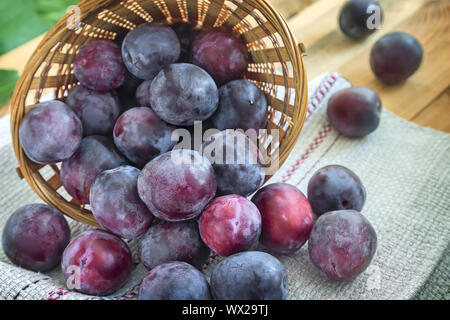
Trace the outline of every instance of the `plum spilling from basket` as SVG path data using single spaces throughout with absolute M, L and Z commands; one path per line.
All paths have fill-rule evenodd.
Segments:
M 351 0 L 346 2 L 341 9 L 339 17 L 339 24 L 340 28 L 345 35 L 355 40 L 360 40 L 367 37 L 380 28 L 383 16 L 381 7 L 378 1 L 370 0 Z
M 308 200 L 302 192 L 292 185 L 277 183 L 263 187 L 255 194 L 252 199 L 262 216 L 262 231 L 260 240 L 262 244 L 272 251 L 277 253 L 286 254 L 292 254 L 299 250 L 308 240 L 313 224 L 313 213 Z
M 90 199 L 91 209 L 97 221 L 106 229 L 122 238 L 131 239 L 135 238 L 143 234 L 149 227 L 152 221 L 153 217 L 151 213 L 139 197 L 137 187 L 137 180 L 140 173 L 139 169 L 129 166 L 121 166 L 113 169 L 104 171 L 98 175 L 90 189 Z
M 175 143 L 171 138 L 172 133 L 175 128 L 167 124 L 159 118 L 151 108 L 143 107 L 137 107 L 126 111 L 120 117 L 115 124 L 113 134 L 115 144 L 121 153 L 130 161 L 140 168 L 144 167 L 148 162 L 157 156 L 171 150 Z
M 67 105 L 75 112 L 82 122 L 84 136 L 97 135 L 106 135 L 111 132 L 121 112 L 121 108 L 119 100 L 115 92 L 102 92 L 91 90 L 81 85 L 79 85 L 70 92 L 66 100 Z
M 423 55 L 423 50 L 421 45 L 416 38 L 409 34 L 402 32 L 393 32 L 384 36 L 376 42 L 372 48 L 370 56 L 370 64 L 373 71 L 379 80 L 386 84 L 391 85 L 403 82 L 417 71 L 422 61 Z
M 213 269 L 211 277 L 211 291 L 214 299 L 223 300 L 285 300 L 288 287 L 288 275 L 286 269 L 279 260 L 267 253 L 254 251 L 248 251 L 235 254 L 223 260 Z
M 263 184 L 265 175 L 262 167 L 260 163 L 261 155 L 255 142 L 246 135 L 238 131 L 230 131 L 226 130 L 211 136 L 203 145 L 203 154 L 212 162 L 215 173 L 217 186 L 217 194 L 222 195 L 235 194 L 243 196 L 247 196 L 254 192 Z
M 361 211 L 364 205 L 366 198 L 366 190 L 358 176 L 354 172 L 347 168 L 339 165 L 331 165 L 322 168 L 316 171 L 309 181 L 307 189 L 308 197 L 310 203 L 313 211 L 318 216 L 331 211 L 351 209 Z
M 211 298 L 209 287 L 206 277 L 202 273 L 192 266 L 184 262 L 174 261 L 160 265 L 152 270 L 143 280 L 140 286 L 138 300 L 210 300 Z
M 116 236 L 102 230 L 96 229 L 83 232 L 71 241 L 64 251 L 61 264 L 63 273 L 68 283 L 77 291 L 91 295 L 107 295 L 117 290 L 123 285 L 131 270 L 131 266 L 132 262 L 131 253 L 126 243 Z
M 216 182 L 213 168 L 208 160 L 195 151 L 183 149 L 178 149 L 166 153 L 150 161 L 144 168 L 138 179 L 137 185 L 140 197 L 150 210 L 152 214 L 161 219 L 170 222 L 188 220 L 200 215 L 208 202 L 214 198 L 216 191 Z
M 219 130 L 240 128 L 244 130 L 252 129 L 257 130 L 266 128 L 268 112 L 268 107 L 266 97 L 262 90 L 252 83 L 246 80 L 241 79 L 228 82 L 219 88 L 219 105 L 217 111 L 211 119 L 214 126 Z
M 351 280 L 366 269 L 370 263 L 376 251 L 377 239 L 375 231 L 369 221 L 360 213 L 354 210 L 342 210 L 329 212 L 319 217 L 314 226 L 310 236 L 308 247 L 310 258 L 314 265 L 327 277 L 334 280 L 345 281 Z
M 140 258 L 145 267 L 150 270 L 161 264 L 172 261 L 184 261 L 194 266 L 200 270 L 209 256 L 210 252 L 209 248 L 202 241 L 200 235 L 197 221 L 191 219 L 190 221 L 176 222 L 170 223 L 166 222 L 162 222 L 152 226 L 141 239 L 139 248 Z
M 219 86 L 229 81 L 242 78 L 247 69 L 249 55 L 244 42 L 240 38 L 230 31 L 217 28 L 206 30 L 200 33 L 195 39 L 192 46 L 191 55 L 191 62 L 206 70 L 212 77 Z
M 204 70 L 192 64 L 184 63 L 178 63 L 169 65 L 159 72 L 152 82 L 150 90 L 150 104 L 155 112 L 165 121 L 173 125 L 184 126 L 194 125 L 194 121 L 202 121 L 211 117 L 217 108 L 219 99 L 217 87 L 210 75 Z
M 380 122 L 381 110 L 382 110 L 381 101 L 377 93 L 372 89 L 365 87 L 351 87 L 340 91 L 333 95 L 328 102 L 327 112 L 328 118 L 332 126 L 340 133 L 350 138 L 360 138 L 365 136 L 376 130 Z
M 127 164 L 127 161 L 120 155 L 111 139 L 103 136 L 91 136 L 83 139 L 79 148 L 70 158 L 62 163 L 60 175 L 62 184 L 70 195 L 82 204 L 86 204 L 90 203 L 89 196 L 91 186 L 99 174 L 105 170 L 111 169 Z
M 30 270 L 44 272 L 52 270 L 60 262 L 62 253 L 70 240 L 70 230 L 67 222 L 61 212 L 47 205 L 41 204 L 31 204 L 22 207 L 15 211 L 8 219 L 3 230 L 2 241 L 3 250 L 8 258 L 17 265 Z
M 146 80 L 153 79 L 160 70 L 166 66 L 177 61 L 180 55 L 180 42 L 175 32 L 170 27 L 157 24 L 142 24 L 127 34 L 122 43 L 122 55 L 123 61 L 129 72 L 138 78 Z
M 76 115 L 65 103 L 58 101 L 48 101 L 40 104 L 27 113 L 20 124 L 19 131 L 19 138 L 23 149 L 28 158 L 34 162 L 43 164 L 63 161 L 71 157 L 80 146 L 83 132 L 82 124 L 80 120 Z
M 76 77 L 82 85 L 90 89 L 100 91 L 108 91 L 120 87 L 124 82 L 126 75 L 126 69 L 121 56 L 120 49 L 114 42 L 106 40 L 97 40 L 82 47 L 78 52 L 73 63 L 74 73 Z
M 237 195 L 227 195 L 215 199 L 209 203 L 201 216 L 199 223 L 201 237 L 208 247 L 221 256 L 228 256 L 232 254 L 250 249 L 257 241 L 261 232 L 261 216 L 259 211 L 255 205 L 244 197 Z
M 376 250 L 376 235 L 368 220 L 359 213 L 364 205 L 366 193 L 361 181 L 350 169 L 335 165 L 319 169 L 308 184 L 308 198 L 295 186 L 279 183 L 269 185 L 259 190 L 266 176 L 261 141 L 271 115 L 266 94 L 257 85 L 244 78 L 251 57 L 242 38 L 231 30 L 214 28 L 200 32 L 184 22 L 169 26 L 146 22 L 115 41 L 95 40 L 80 49 L 74 60 L 74 69 L 79 85 L 71 89 L 66 100 L 44 102 L 31 109 L 20 123 L 19 136 L 23 150 L 32 162 L 52 165 L 72 203 L 91 210 L 96 220 L 106 230 L 94 229 L 83 232 L 69 243 L 70 229 L 60 212 L 45 205 L 32 205 L 21 208 L 7 222 L 3 234 L 3 250 L 14 264 L 36 271 L 49 271 L 60 261 L 69 288 L 88 295 L 108 295 L 119 289 L 125 282 L 133 267 L 130 249 L 122 239 L 136 239 L 139 244 L 139 260 L 148 271 L 139 288 L 138 299 L 286 299 L 288 272 L 280 261 L 268 253 L 259 252 L 260 245 L 277 255 L 295 255 L 310 238 L 308 247 L 312 261 L 328 278 L 348 281 L 364 271 Z M 371 89 L 357 87 L 337 93 L 329 102 L 328 115 L 331 123 L 339 132 L 352 137 L 361 137 L 375 130 L 379 122 L 381 102 Z M 212 271 L 210 282 L 200 271 L 209 265 L 210 254 L 225 257 Z M 183 145 L 184 135 L 196 133 L 200 121 L 202 126 L 200 141 L 190 139 L 187 147 Z M 313 212 L 320 218 L 314 224 Z M 256 192 L 251 201 L 246 198 Z

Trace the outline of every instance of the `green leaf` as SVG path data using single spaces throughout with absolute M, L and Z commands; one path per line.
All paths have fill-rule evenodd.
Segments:
M 18 72 L 14 70 L 4 70 L 0 69 L 0 106 L 3 106 L 9 99 L 15 87 L 16 83 L 18 79 Z
M 71 5 L 78 3 L 77 0 L 0 0 L 0 55 L 5 53 L 17 47 L 46 32 L 58 21 L 63 17 L 66 12 L 67 8 Z

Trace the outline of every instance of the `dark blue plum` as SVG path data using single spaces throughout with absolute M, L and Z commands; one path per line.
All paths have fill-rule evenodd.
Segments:
M 140 258 L 147 269 L 151 269 L 163 263 L 171 261 L 184 261 L 196 267 L 200 270 L 209 256 L 210 250 L 201 240 L 197 221 L 193 220 L 191 221 L 167 223 L 161 222 L 150 227 L 150 228 L 141 239 L 140 244 Z
M 158 72 L 166 66 L 177 61 L 180 55 L 180 43 L 176 34 L 170 27 L 154 23 L 146 23 L 140 25 L 136 28 L 128 33 L 124 39 L 122 45 L 122 54 L 123 60 L 128 70 L 135 76 L 144 80 L 150 80 L 154 78 Z
M 327 212 L 339 210 L 351 209 L 361 211 L 366 199 L 366 191 L 360 179 L 354 172 L 347 168 L 339 165 L 330 165 L 317 170 L 308 183 L 307 191 L 308 199 L 316 216 L 319 216 Z
M 68 224 L 62 213 L 56 209 L 44 204 L 31 204 L 22 207 L 15 211 L 7 221 L 4 227 L 2 238 L 2 242 L 3 250 L 8 258 L 15 264 L 21 267 L 34 271 L 45 272 L 54 268 L 60 261 L 65 247 L 69 244 L 70 238 L 70 229 Z
M 155 268 L 145 277 L 140 285 L 138 299 L 141 300 L 211 300 L 208 282 L 202 273 L 192 266 L 184 262 L 175 261 L 160 265 Z
M 253 251 L 247 251 L 230 256 L 219 263 L 214 269 L 211 276 L 211 291 L 214 299 L 219 300 L 285 300 L 288 286 L 288 278 L 286 269 L 280 261 L 271 255 L 263 252 Z

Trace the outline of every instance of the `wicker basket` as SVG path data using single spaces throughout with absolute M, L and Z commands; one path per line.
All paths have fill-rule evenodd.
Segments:
M 246 42 L 251 55 L 251 60 L 245 77 L 256 84 L 266 92 L 270 107 L 268 129 L 279 129 L 279 165 L 283 163 L 294 146 L 304 123 L 307 109 L 307 85 L 306 74 L 303 60 L 304 48 L 302 44 L 298 44 L 285 21 L 275 9 L 264 0 L 96 0 L 84 0 L 78 6 L 81 20 L 79 29 L 68 28 L 68 21 L 73 21 L 74 16 L 69 13 L 48 32 L 28 62 L 13 94 L 11 116 L 11 127 L 14 147 L 19 166 L 17 171 L 20 177 L 25 179 L 39 196 L 46 202 L 76 220 L 95 226 L 99 226 L 89 209 L 68 196 L 61 184 L 59 173 L 60 165 L 39 165 L 29 160 L 25 155 L 20 144 L 18 131 L 20 122 L 28 110 L 43 100 L 56 99 L 64 100 L 67 94 L 78 84 L 73 72 L 72 63 L 77 50 L 83 45 L 99 38 L 110 39 L 120 37 L 140 24 L 147 22 L 156 22 L 168 24 L 183 21 L 191 23 L 199 28 L 224 26 L 238 32 Z

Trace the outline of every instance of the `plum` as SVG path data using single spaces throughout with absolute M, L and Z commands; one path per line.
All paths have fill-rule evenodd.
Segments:
M 19 127 L 19 137 L 22 148 L 28 158 L 34 162 L 44 164 L 51 164 L 66 160 L 73 155 L 80 145 L 83 133 L 83 129 L 81 121 L 76 115 L 65 103 L 55 100 L 41 103 L 29 111 L 22 120 Z
M 83 204 L 88 204 L 90 188 L 95 179 L 102 171 L 115 168 L 119 166 L 127 164 L 126 160 L 122 157 L 116 149 L 113 142 L 105 136 L 90 136 L 83 139 L 79 148 L 72 157 L 62 163 L 60 175 L 61 181 L 68 193 L 76 200 Z
M 200 270 L 209 256 L 210 251 L 201 240 L 198 228 L 198 223 L 194 220 L 189 221 L 165 223 L 164 222 L 151 226 L 142 238 L 140 242 L 140 256 L 141 260 L 147 269 L 152 269 L 161 264 L 171 261 L 184 261 L 194 266 Z
M 15 264 L 19 266 L 33 271 L 44 272 L 52 270 L 60 262 L 63 251 L 70 241 L 70 229 L 68 224 L 61 212 L 56 209 L 44 204 L 30 204 L 17 209 L 9 218 L 6 223 L 3 230 L 2 241 L 3 250 L 8 258 Z
M 122 44 L 122 54 L 123 60 L 128 70 L 135 76 L 144 80 L 150 80 L 154 78 L 158 72 L 166 66 L 177 61 L 180 55 L 180 42 L 175 32 L 170 27 L 154 23 L 144 23 L 128 33 L 125 37 Z
M 157 156 L 170 150 L 175 145 L 176 141 L 171 140 L 172 133 L 175 128 L 165 123 L 148 107 L 136 107 L 128 110 L 121 115 L 115 124 L 113 134 L 114 142 L 117 147 L 126 157 L 140 168 L 144 167 L 149 161 Z
M 203 31 L 195 38 L 191 52 L 191 61 L 208 72 L 219 86 L 229 81 L 242 78 L 247 69 L 249 57 L 248 51 L 244 42 L 237 36 L 233 32 L 219 28 Z
M 218 90 L 214 81 L 206 71 L 194 65 L 185 63 L 178 63 L 169 65 L 159 72 L 157 76 L 153 79 L 150 92 L 150 103 L 152 108 L 158 115 L 162 119 L 170 124 L 180 126 L 189 126 L 194 124 L 194 121 L 202 121 L 208 119 L 217 109 L 219 99 Z
M 268 116 L 268 106 L 266 97 L 263 91 L 251 82 L 242 79 L 231 81 L 223 85 L 219 89 L 219 105 L 217 110 L 210 120 L 218 130 L 231 129 L 241 129 L 245 130 L 252 129 L 257 130 L 266 128 Z
M 372 70 L 378 79 L 384 83 L 390 85 L 398 84 L 404 81 L 416 72 L 420 66 L 423 58 L 423 50 L 421 45 L 418 40 L 411 35 L 403 32 L 393 32 L 384 36 L 377 41 L 372 48 L 370 55 L 370 63 Z
M 285 300 L 288 287 L 288 277 L 286 269 L 280 261 L 268 253 L 255 251 L 248 251 L 235 254 L 223 260 L 213 269 L 211 277 L 211 292 L 214 299 L 219 300 Z
M 204 156 L 208 158 L 212 164 L 215 172 L 217 187 L 217 195 L 237 194 L 243 196 L 248 196 L 259 188 L 264 183 L 265 174 L 260 163 L 261 155 L 258 150 L 256 144 L 247 136 L 239 131 L 225 130 L 210 137 L 209 141 L 204 142 L 203 147 Z
M 307 241 L 313 226 L 313 213 L 310 205 L 304 194 L 294 186 L 282 183 L 275 183 L 266 186 L 259 190 L 252 198 L 262 217 L 262 229 L 260 241 L 263 245 L 273 252 L 283 254 L 292 254 L 299 250 Z
M 78 52 L 75 57 L 73 65 L 75 76 L 82 85 L 92 90 L 101 91 L 109 91 L 119 87 L 124 83 L 126 75 L 126 69 L 121 56 L 119 46 L 112 41 L 106 40 L 96 40 L 83 46 Z
M 136 99 L 140 106 L 146 107 L 150 107 L 150 90 L 152 82 L 152 80 L 146 80 L 140 84 L 136 91 Z
M 79 85 L 70 92 L 66 100 L 66 104 L 75 112 L 80 119 L 83 125 L 83 132 L 84 136 L 97 135 L 108 135 L 111 133 L 115 123 L 121 112 L 121 108 L 119 100 L 115 92 L 102 92 L 94 91 L 80 85 Z
M 351 87 L 337 92 L 329 99 L 327 109 L 327 114 L 331 125 L 340 133 L 350 138 L 360 138 L 365 136 L 376 130 L 379 124 L 382 108 L 380 99 L 377 93 L 372 89 L 365 87 Z
M 74 285 L 75 290 L 85 294 L 102 296 L 110 294 L 116 291 L 123 285 L 131 270 L 132 262 L 131 253 L 126 243 L 116 236 L 106 231 L 98 229 L 92 229 L 84 232 L 74 238 L 64 251 L 61 265 L 64 276 L 70 286 Z M 79 280 L 79 286 L 76 285 Z
M 339 19 L 339 24 L 340 28 L 345 35 L 355 40 L 360 40 L 367 37 L 377 30 L 374 28 L 369 28 L 368 24 L 370 17 L 374 14 L 374 10 L 378 9 L 380 14 L 380 19 L 379 23 L 381 24 L 383 16 L 382 14 L 381 7 L 378 1 L 370 0 L 350 0 L 345 3 L 340 12 Z
M 228 256 L 241 251 L 244 251 L 250 248 L 257 242 L 261 232 L 261 217 L 260 213 L 255 205 L 244 197 L 237 195 L 227 195 L 215 199 L 208 204 L 200 218 L 199 223 L 199 227 L 201 238 L 209 248 L 219 255 L 224 256 Z
M 106 170 L 99 174 L 90 188 L 90 197 L 91 211 L 98 222 L 106 229 L 122 238 L 131 239 L 135 238 L 141 235 L 150 227 L 153 217 L 148 209 L 139 197 L 137 190 L 137 180 L 140 173 L 139 169 L 129 166 L 121 166 L 114 169 Z
M 308 199 L 315 214 L 319 216 L 327 212 L 339 210 L 350 209 L 361 211 L 366 199 L 366 190 L 359 177 L 352 171 L 344 166 L 336 165 L 329 165 L 317 170 L 308 183 L 307 191 Z
M 192 266 L 184 262 L 172 261 L 158 266 L 149 272 L 140 285 L 138 297 L 139 300 L 210 300 L 211 298 L 208 282 L 202 273 Z
M 195 151 L 183 149 L 177 149 L 158 156 L 147 164 L 142 171 L 138 179 L 138 190 L 140 197 L 154 215 L 163 220 L 171 222 L 187 220 L 194 218 L 200 214 L 208 202 L 215 196 L 216 186 L 214 171 L 208 160 Z
M 351 280 L 364 271 L 369 265 L 375 253 L 377 244 L 377 238 L 375 230 L 367 219 L 360 212 L 353 210 L 341 210 L 326 213 L 318 218 L 312 230 L 308 244 L 309 255 L 313 264 L 329 279 L 341 281 L 347 281 Z

